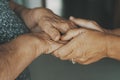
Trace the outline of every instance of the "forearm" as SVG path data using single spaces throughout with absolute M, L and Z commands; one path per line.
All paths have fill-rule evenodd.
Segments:
M 15 80 L 18 75 L 33 61 L 34 57 L 34 55 L 25 51 L 26 50 L 20 50 L 18 46 L 18 45 L 15 44 L 17 43 L 11 42 L 6 44 L 0 45 L 0 80 Z
M 118 28 L 116 29 L 110 30 L 104 29 L 104 31 L 111 34 L 120 35 L 120 28 Z
M 11 0 L 10 2 L 10 6 L 13 11 L 15 11 L 15 13 L 21 17 L 23 19 L 25 15 L 30 9 L 18 4 Z
M 120 60 L 120 36 L 118 35 L 109 35 L 107 38 L 108 42 L 107 40 L 108 44 L 107 48 L 108 52 L 108 57 L 118 60 Z
M 113 34 L 120 35 L 120 28 L 112 30 Z

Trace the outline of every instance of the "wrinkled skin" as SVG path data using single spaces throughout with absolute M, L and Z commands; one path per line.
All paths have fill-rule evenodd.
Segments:
M 61 44 L 60 44 L 52 40 L 51 39 L 49 36 L 44 33 L 28 33 L 30 34 L 26 34 L 19 36 L 15 39 L 7 43 L 1 45 L 0 48 L 0 72 L 1 70 L 0 75 L 0 80 L 15 80 L 20 73 L 34 60 L 42 54 L 45 53 L 47 54 L 52 52 L 57 49 L 61 46 L 63 45 Z
M 75 26 L 71 21 L 67 20 L 64 19 L 60 17 L 55 14 L 50 10 L 45 8 L 34 8 L 36 9 L 31 9 L 27 11 L 24 15 L 24 20 L 28 27 L 34 32 L 38 32 L 43 31 L 49 35 L 53 40 L 57 41 L 59 40 L 61 36 L 60 34 L 62 33 L 62 34 L 71 29 L 75 27 Z
M 23 52 L 23 51 L 27 53 L 31 53 L 35 55 L 35 57 L 37 57 L 44 53 L 46 53 L 47 54 L 52 52 L 58 48 L 64 44 L 62 44 L 58 43 L 52 40 L 51 39 L 47 34 L 43 33 L 28 33 L 30 34 L 25 34 L 18 37 L 11 42 L 15 42 L 13 43 L 18 45 L 20 46 L 17 46 L 19 50 L 19 52 Z
M 65 35 L 60 39 L 65 40 L 69 40 L 69 42 L 65 45 L 60 48 L 61 49 L 56 50 L 53 54 L 57 57 L 58 57 L 63 60 L 71 60 L 69 61 L 74 60 L 74 61 L 79 63 L 82 64 L 89 64 L 97 61 L 105 57 L 107 57 L 107 44 L 106 35 L 108 34 L 104 33 L 104 32 L 97 23 L 92 21 L 92 22 L 87 21 L 89 20 L 77 19 L 76 19 L 72 17 L 70 19 L 76 24 L 80 26 L 82 26 L 87 28 L 91 28 L 91 29 L 80 28 L 78 29 L 72 29 L 67 32 L 66 35 Z M 86 26 L 85 25 L 85 24 L 89 24 Z M 92 24 L 92 27 L 91 26 Z M 94 30 L 91 30 L 92 29 Z

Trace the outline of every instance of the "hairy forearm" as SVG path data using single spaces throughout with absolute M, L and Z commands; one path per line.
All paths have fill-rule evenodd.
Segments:
M 11 42 L 6 44 L 0 45 L 0 80 L 15 80 L 18 75 L 30 64 L 33 60 L 34 59 L 33 54 L 31 54 L 27 52 L 24 50 L 20 50 L 18 46 L 17 44 L 16 46 L 16 42 Z
M 108 50 L 108 57 L 118 60 L 120 60 L 120 36 L 118 35 L 109 35 L 107 38 L 108 42 L 107 40 L 108 44 L 107 48 Z

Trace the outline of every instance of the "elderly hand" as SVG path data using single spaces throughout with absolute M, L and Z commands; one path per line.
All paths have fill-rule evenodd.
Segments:
M 54 54 L 56 57 L 60 57 L 60 59 L 65 60 L 72 60 L 72 59 L 76 62 L 80 63 L 81 64 L 89 64 L 97 61 L 105 57 L 107 57 L 107 45 L 106 34 L 98 31 L 86 29 L 80 28 L 82 29 L 75 29 L 68 31 L 66 35 L 62 37 L 62 40 L 69 40 L 71 41 L 70 42 L 63 46 L 59 49 L 54 52 Z M 71 38 L 73 40 L 70 40 Z
M 30 34 L 25 34 L 18 37 L 11 42 L 13 42 L 18 45 L 17 48 L 18 46 L 17 50 L 18 48 L 20 52 L 24 52 L 33 54 L 36 58 L 37 57 L 43 53 L 51 53 L 52 52 L 61 46 L 63 45 L 52 40 L 51 39 L 49 36 L 44 33 L 28 33 Z
M 79 28 L 81 29 L 75 29 L 68 31 L 66 35 L 62 37 L 62 40 L 70 40 L 70 42 L 64 46 L 54 52 L 54 55 L 61 58 L 63 60 L 73 60 L 81 64 L 89 64 L 97 61 L 107 56 L 107 55 L 106 51 L 107 53 L 106 47 L 108 45 L 105 45 L 106 43 L 105 33 L 101 33 L 105 31 L 94 21 L 91 21 L 83 19 L 78 18 L 70 17 L 71 22 L 72 21 L 76 24 L 80 26 L 86 28 L 90 28 L 88 29 Z M 69 39 L 74 38 L 71 40 Z M 103 46 L 104 44 L 105 46 Z M 93 30 L 90 30 L 91 29 Z
M 61 35 L 59 34 L 64 33 L 75 26 L 71 21 L 67 20 L 64 19 L 60 17 L 55 14 L 50 10 L 45 8 L 36 8 L 34 9 L 28 10 L 24 15 L 24 20 L 28 27 L 34 32 L 40 32 L 40 30 L 41 30 L 48 34 L 53 40 L 57 41 L 59 40 Z

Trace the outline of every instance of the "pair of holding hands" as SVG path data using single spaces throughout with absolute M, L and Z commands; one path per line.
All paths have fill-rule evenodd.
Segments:
M 107 47 L 107 43 L 106 34 L 100 27 L 96 22 L 78 18 L 70 17 L 70 20 L 66 20 L 56 15 L 51 11 L 47 9 L 43 8 L 37 8 L 35 9 L 34 9 L 27 11 L 27 14 L 25 14 L 23 19 L 27 26 L 31 29 L 32 33 L 26 34 L 19 36 L 16 40 L 18 45 L 22 45 L 21 50 L 26 50 L 26 52 L 28 51 L 33 54 L 34 54 L 35 57 L 37 57 L 43 53 L 50 53 L 58 57 L 62 60 L 72 60 L 81 64 L 89 64 L 97 61 L 103 58 L 108 56 Z M 77 26 L 83 27 L 81 28 L 75 27 Z

